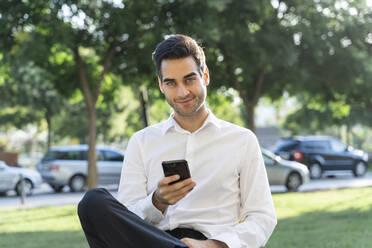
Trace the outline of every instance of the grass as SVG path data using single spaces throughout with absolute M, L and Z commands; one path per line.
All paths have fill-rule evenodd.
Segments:
M 276 228 L 266 247 L 269 248 L 289 248 L 293 247 L 310 248 L 316 247 L 327 248 L 368 248 L 372 247 L 372 187 L 367 188 L 351 189 L 306 193 L 296 193 L 273 195 L 274 201 L 279 221 Z
M 306 193 L 296 193 L 274 194 L 273 198 L 279 220 L 276 229 L 265 248 L 311 248 L 315 247 L 324 248 L 363 248 L 372 247 L 372 187 L 366 188 L 325 191 Z M 77 216 L 75 206 L 67 206 L 63 207 L 53 207 L 23 210 L 12 210 L 0 211 L 0 248 L 6 248 L 47 248 L 51 247 L 60 248 L 88 248 L 86 241 Z
M 12 210 L 0 211 L 0 248 L 13 248 L 17 247 L 22 248 L 48 248 L 52 247 L 57 248 L 88 248 L 83 231 L 81 229 L 75 206 L 68 206 L 64 207 L 47 207 L 34 209 L 18 210 Z

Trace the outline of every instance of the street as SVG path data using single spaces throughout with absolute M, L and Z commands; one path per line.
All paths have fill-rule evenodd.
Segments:
M 18 209 L 39 207 L 46 206 L 60 206 L 73 204 L 77 204 L 83 196 L 85 192 L 75 192 L 73 193 L 68 191 L 68 187 L 65 187 L 64 191 L 60 193 L 54 193 L 52 189 L 48 185 L 44 183 L 41 188 L 35 190 L 33 195 L 26 197 L 24 205 L 21 204 L 21 198 L 12 193 L 7 196 L 0 197 L 0 210 L 13 209 Z M 351 188 L 372 186 L 372 172 L 367 173 L 364 177 L 358 178 L 353 177 L 350 173 L 343 173 L 341 172 L 331 176 L 324 175 L 321 179 L 316 180 L 312 180 L 307 184 L 301 186 L 299 191 L 302 192 L 334 189 Z M 287 191 L 284 186 L 270 186 L 272 193 L 283 193 Z M 117 186 L 113 186 L 109 187 L 105 187 L 115 196 L 117 195 Z

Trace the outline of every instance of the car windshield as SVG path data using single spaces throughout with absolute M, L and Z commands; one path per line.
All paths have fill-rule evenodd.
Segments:
M 282 139 L 276 142 L 275 147 L 274 151 L 290 151 L 294 149 L 298 143 L 298 141 L 289 139 Z
M 308 140 L 310 141 L 305 141 L 302 143 L 302 147 L 307 150 L 314 151 L 318 151 L 322 152 L 330 150 L 329 149 L 329 142 L 326 140 Z
M 346 150 L 347 146 L 341 142 L 337 140 L 331 140 L 331 142 L 330 142 L 332 150 L 336 152 L 344 152 Z
M 44 161 L 48 161 L 55 160 L 57 156 L 57 152 L 55 151 L 49 151 L 42 159 L 43 163 Z
M 6 162 L 0 161 L 0 168 L 6 169 L 5 168 L 8 166 L 4 163 Z

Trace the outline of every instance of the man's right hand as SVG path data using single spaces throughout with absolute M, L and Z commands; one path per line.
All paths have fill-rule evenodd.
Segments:
M 180 175 L 172 175 L 174 176 L 165 177 L 158 183 L 158 187 L 154 193 L 152 199 L 154 206 L 164 213 L 168 206 L 175 204 L 180 200 L 186 196 L 195 186 L 195 182 L 193 182 L 191 178 L 186 179 L 182 181 L 170 185 L 170 183 L 178 180 Z

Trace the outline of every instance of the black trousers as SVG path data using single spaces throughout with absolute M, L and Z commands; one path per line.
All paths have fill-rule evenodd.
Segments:
M 192 229 L 178 228 L 173 230 L 165 231 L 161 230 L 140 218 L 140 217 L 130 211 L 110 194 L 106 189 L 100 188 L 88 191 L 78 205 L 78 213 L 82 227 L 88 242 L 91 248 L 182 248 L 189 247 L 178 239 L 186 237 L 202 240 L 207 238 L 201 233 Z

